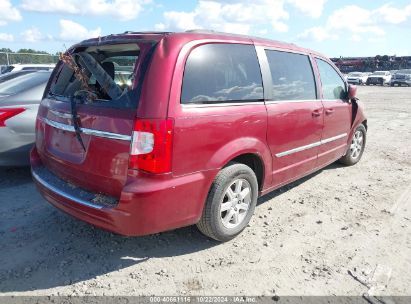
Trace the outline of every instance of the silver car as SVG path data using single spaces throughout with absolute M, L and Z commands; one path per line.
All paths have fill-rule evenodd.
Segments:
M 40 102 L 48 80 L 52 71 L 37 71 L 32 73 L 23 74 L 11 79 L 1 82 L 0 80 L 0 166 L 23 166 L 29 164 L 29 152 L 33 144 L 35 137 L 35 121 L 39 104 Z

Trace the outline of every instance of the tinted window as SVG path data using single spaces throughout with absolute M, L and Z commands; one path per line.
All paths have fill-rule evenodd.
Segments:
M 278 51 L 266 50 L 266 54 L 268 60 L 272 78 L 272 100 L 311 100 L 316 99 L 316 86 L 310 61 L 308 56 L 305 55 Z
M 345 83 L 333 67 L 328 63 L 320 59 L 316 59 L 320 74 L 322 86 L 323 99 L 330 100 L 340 99 L 344 99 L 346 95 L 345 90 Z
M 231 44 L 207 44 L 196 48 L 191 52 L 187 60 L 184 73 L 181 103 L 211 103 L 231 101 L 251 101 L 263 99 L 263 92 L 261 74 L 254 46 L 249 45 Z
M 0 84 L 0 95 L 10 95 L 19 93 L 46 82 L 49 78 L 51 74 L 50 72 L 37 72 L 35 73 L 24 74 L 20 76 L 10 80 L 4 82 Z

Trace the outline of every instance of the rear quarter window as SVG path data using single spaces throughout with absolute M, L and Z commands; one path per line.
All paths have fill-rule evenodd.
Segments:
M 262 83 L 261 73 L 254 45 L 228 44 L 207 44 L 198 47 L 191 51 L 186 62 L 183 80 L 181 99 L 181 104 L 203 104 L 216 103 L 235 102 L 258 101 L 264 98 Z

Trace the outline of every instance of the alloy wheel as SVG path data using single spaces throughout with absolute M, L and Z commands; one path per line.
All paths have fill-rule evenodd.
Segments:
M 351 156 L 353 159 L 357 159 L 361 154 L 362 148 L 363 150 L 364 138 L 363 133 L 361 130 L 357 130 L 354 135 L 352 141 L 350 148 L 350 152 Z
M 240 225 L 245 218 L 248 212 L 250 206 L 252 195 L 251 191 L 252 191 L 251 187 L 248 181 L 244 179 L 235 179 L 229 186 L 225 192 L 224 196 L 220 206 L 220 216 L 222 223 L 226 228 L 231 229 L 235 228 Z

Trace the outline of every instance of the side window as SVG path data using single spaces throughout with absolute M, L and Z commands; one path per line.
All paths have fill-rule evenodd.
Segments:
M 312 67 L 308 56 L 300 54 L 271 50 L 266 50 L 267 57 L 271 73 L 272 81 L 272 99 L 276 101 L 285 100 L 312 100 L 316 99 L 316 87 Z
M 328 100 L 345 99 L 346 94 L 345 83 L 339 75 L 332 66 L 328 63 L 320 59 L 316 59 L 317 64 L 319 69 L 322 87 L 323 99 Z
M 255 49 L 253 45 L 229 44 L 207 44 L 195 48 L 190 54 L 186 62 L 183 80 L 181 99 L 181 103 L 185 104 L 192 103 L 214 103 L 250 101 L 256 101 L 263 100 L 263 91 L 261 73 Z

